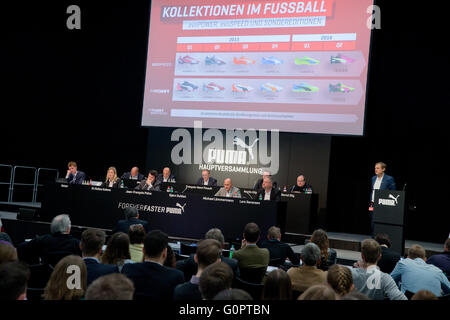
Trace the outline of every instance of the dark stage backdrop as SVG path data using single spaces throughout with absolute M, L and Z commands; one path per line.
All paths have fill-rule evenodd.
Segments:
M 136 164 L 144 170 L 165 165 L 170 156 L 152 147 L 153 137 L 166 135 L 168 129 L 150 129 L 140 127 L 146 56 L 149 4 L 144 1 L 61 1 L 22 1 L 2 5 L 2 12 L 6 13 L 1 26 L 3 62 L 2 67 L 3 82 L 0 113 L 0 162 L 57 168 L 64 174 L 68 160 L 78 161 L 80 169 L 95 179 L 103 179 L 108 166 L 115 165 L 121 173 Z M 381 30 L 375 30 L 370 70 L 365 137 L 332 137 L 283 134 L 283 150 L 291 149 L 279 162 L 285 164 L 276 179 L 282 184 L 292 184 L 298 170 L 304 170 L 316 188 L 321 188 L 321 207 L 326 207 L 326 229 L 332 231 L 368 234 L 367 202 L 369 195 L 369 182 L 376 161 L 388 163 L 388 174 L 393 175 L 401 188 L 406 183 L 411 208 L 408 212 L 406 238 L 443 243 L 449 232 L 447 200 L 449 175 L 447 150 L 450 142 L 446 115 L 449 107 L 448 99 L 449 49 L 444 45 L 447 9 L 437 10 L 435 6 L 422 6 L 411 11 L 405 7 L 405 1 L 376 1 L 381 9 Z M 78 3 L 82 11 L 81 31 L 66 29 L 67 6 Z M 313 157 L 316 148 L 324 155 L 318 168 Z M 326 157 L 329 144 L 329 170 Z

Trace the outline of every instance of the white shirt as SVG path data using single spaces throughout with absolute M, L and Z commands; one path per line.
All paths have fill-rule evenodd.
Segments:
M 373 203 L 374 199 L 375 190 L 379 190 L 381 185 L 382 179 L 383 181 L 384 173 L 383 176 L 381 178 L 377 176 L 377 180 L 376 178 L 373 188 L 372 195 L 372 201 Z
M 267 192 L 266 190 L 265 193 L 264 200 L 270 200 L 271 191 Z
M 114 184 L 114 182 L 112 181 L 109 182 L 109 187 L 111 187 L 112 188 Z
M 167 182 L 168 180 L 168 178 L 164 178 L 163 176 L 163 182 Z
M 203 183 L 206 187 L 208 185 L 209 181 L 209 179 L 203 182 Z

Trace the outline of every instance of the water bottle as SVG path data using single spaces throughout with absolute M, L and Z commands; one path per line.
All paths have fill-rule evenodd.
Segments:
M 168 186 L 166 191 L 169 192 L 170 192 L 170 186 Z
M 170 188 L 170 193 L 173 193 L 174 190 L 172 185 Z
M 233 244 L 230 249 L 229 258 L 231 259 L 235 250 L 235 248 Z
M 124 183 L 122 179 L 121 182 L 120 188 L 124 188 Z
M 285 186 L 284 185 L 283 192 L 287 192 L 287 187 Z
M 259 196 L 258 200 L 261 200 L 259 201 L 263 200 L 262 194 L 259 194 Z

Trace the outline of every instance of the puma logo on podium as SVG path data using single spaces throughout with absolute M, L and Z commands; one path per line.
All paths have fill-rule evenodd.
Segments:
M 184 207 L 186 206 L 186 202 L 184 205 L 181 205 L 181 204 L 177 202 L 176 205 L 176 207 L 179 207 L 182 211 L 184 214 Z
M 399 199 L 400 195 L 395 196 L 391 194 L 388 195 L 389 199 L 385 199 L 379 198 L 378 200 L 378 204 L 389 206 L 397 206 L 398 202 L 398 197 Z
M 253 160 L 254 159 L 253 148 L 255 145 L 259 140 L 259 138 L 256 138 L 254 141 L 251 146 L 247 145 L 241 138 L 235 137 L 233 141 L 233 144 L 241 147 L 245 149 L 247 149 L 251 159 Z
M 396 205 L 397 203 L 398 205 L 398 199 L 400 195 L 396 195 L 398 196 L 396 197 L 391 194 L 389 194 L 389 198 L 394 200 Z

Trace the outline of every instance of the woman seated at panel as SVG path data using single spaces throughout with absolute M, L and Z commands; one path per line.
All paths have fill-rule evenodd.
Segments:
M 110 167 L 108 169 L 106 177 L 105 182 L 103 182 L 102 187 L 117 188 L 119 188 L 121 184 L 121 180 L 117 175 L 117 171 L 115 167 Z

